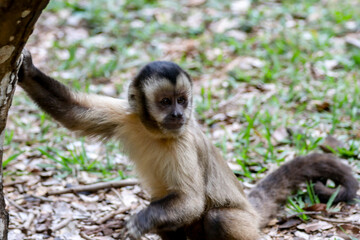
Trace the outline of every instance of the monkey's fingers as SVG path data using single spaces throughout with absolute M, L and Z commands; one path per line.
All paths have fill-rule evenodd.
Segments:
M 22 50 L 22 53 L 24 57 L 24 58 L 29 59 L 30 59 L 31 62 L 31 54 L 29 50 L 25 48 Z
M 136 237 L 130 233 L 128 232 L 127 231 L 124 235 L 124 238 L 122 239 L 127 240 L 139 240 L 142 238 L 140 237 Z
M 127 240 L 134 240 L 134 239 L 128 231 L 126 227 L 122 229 L 119 234 L 116 238 L 116 239 Z
M 126 239 L 131 240 L 137 240 L 141 239 L 141 232 L 136 225 L 134 221 L 134 217 L 130 219 L 126 225 L 126 233 L 125 235 Z
M 32 74 L 35 67 L 33 65 L 31 54 L 25 47 L 22 52 L 23 59 L 22 64 L 19 70 L 18 77 L 18 83 L 21 85 L 27 78 L 31 77 Z

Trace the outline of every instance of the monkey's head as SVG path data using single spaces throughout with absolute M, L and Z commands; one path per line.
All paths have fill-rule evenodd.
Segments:
M 137 113 L 145 127 L 151 132 L 165 136 L 174 136 L 182 133 L 190 119 L 192 114 L 192 81 L 189 75 L 175 63 L 163 61 L 156 61 L 148 64 L 142 68 L 129 87 L 129 103 L 132 111 Z

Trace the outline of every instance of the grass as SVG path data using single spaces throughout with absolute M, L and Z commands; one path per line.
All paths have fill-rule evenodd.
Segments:
M 287 200 L 288 200 L 287 209 L 292 213 L 299 213 L 298 217 L 305 222 L 311 218 L 304 213 L 307 212 L 303 209 L 306 208 L 310 208 L 317 204 L 320 204 L 320 201 L 318 196 L 317 196 L 313 186 L 315 186 L 314 185 L 311 181 L 306 183 L 306 191 L 298 190 L 298 192 L 293 196 L 289 196 Z M 326 211 L 329 212 L 336 212 L 340 210 L 337 207 L 333 205 L 334 201 L 340 190 L 340 186 L 338 186 L 334 192 L 330 197 L 326 204 Z M 327 186 L 331 188 L 331 185 Z
M 289 196 L 288 200 L 288 204 L 289 203 L 287 207 L 297 213 L 301 213 L 306 212 L 302 209 L 306 206 L 302 199 L 298 197 L 290 198 Z M 305 213 L 304 214 L 300 214 L 299 217 L 301 219 L 304 221 L 306 221 L 310 219 Z
M 306 183 L 307 189 L 307 191 L 311 204 L 316 204 L 320 203 L 320 201 L 314 190 L 314 185 L 311 181 Z M 334 200 L 330 201 L 329 200 L 330 204 L 328 205 L 332 206 L 331 205 L 333 201 Z
M 273 2 L 254 0 L 251 7 L 247 12 L 240 14 L 231 11 L 231 1 L 207 1 L 203 6 L 188 8 L 179 2 L 146 0 L 128 1 L 105 1 L 52 0 L 46 11 L 47 16 L 56 16 L 57 37 L 47 43 L 45 65 L 51 70 L 51 74 L 76 90 L 102 94 L 103 87 L 114 84 L 116 97 L 120 95 L 127 81 L 132 78 L 141 66 L 150 61 L 165 59 L 175 61 L 185 68 L 194 79 L 196 114 L 205 130 L 222 152 L 225 158 L 239 164 L 239 169 L 236 173 L 242 181 L 254 182 L 262 177 L 272 164 L 279 165 L 293 155 L 303 155 L 313 151 L 319 151 L 319 146 L 327 134 L 333 134 L 346 142 L 346 147 L 333 151 L 339 156 L 345 158 L 354 165 L 358 175 L 360 152 L 360 49 L 346 43 L 344 38 L 360 29 L 360 4 L 356 1 L 324 1 L 305 0 Z M 121 147 L 112 141 L 104 145 L 103 158 L 98 160 L 89 159 L 85 150 L 92 142 L 85 139 L 81 147 L 71 150 L 67 146 L 78 139 L 42 113 L 22 94 L 14 99 L 13 105 L 25 113 L 27 118 L 19 118 L 20 113 L 9 116 L 11 124 L 6 132 L 5 143 L 8 147 L 4 164 L 9 170 L 20 154 L 29 154 L 28 146 L 39 151 L 48 161 L 46 167 L 56 168 L 63 176 L 81 171 L 97 172 L 102 180 L 114 177 L 124 178 L 129 174 L 128 167 L 117 163 L 113 158 L 122 154 Z M 216 32 L 214 26 L 224 18 L 235 21 L 235 25 L 230 29 Z M 286 128 L 290 133 L 279 142 L 273 141 L 273 136 L 278 128 Z M 299 212 L 303 204 L 295 198 L 288 203 Z M 246 35 L 240 40 L 228 33 L 232 30 Z M 14 142 L 12 137 L 26 134 L 26 140 Z M 186 48 L 184 41 L 196 42 L 195 49 Z M 218 113 L 223 113 L 226 118 L 220 120 L 214 117 Z M 86 32 L 75 40 L 70 37 L 81 32 Z M 232 62 L 241 59 L 234 67 L 228 68 Z M 327 108 L 318 107 L 325 103 L 329 104 Z M 355 30 L 348 27 L 355 24 Z M 218 138 L 214 132 L 221 132 Z M 251 59 L 247 64 L 244 58 Z M 178 45 L 183 46 L 179 51 Z

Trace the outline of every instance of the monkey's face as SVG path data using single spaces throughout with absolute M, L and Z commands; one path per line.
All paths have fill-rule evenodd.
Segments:
M 192 101 L 191 90 L 191 82 L 185 74 L 179 74 L 175 83 L 172 82 L 165 78 L 151 79 L 146 85 L 144 91 L 149 112 L 151 118 L 156 121 L 158 128 L 164 133 L 180 133 L 183 129 L 191 115 L 191 105 Z
M 167 136 L 179 135 L 185 128 L 192 114 L 192 82 L 188 74 L 177 65 L 171 62 L 152 62 L 143 68 L 131 84 L 129 88 L 129 103 L 134 112 L 138 113 L 141 120 L 144 125 L 150 132 Z

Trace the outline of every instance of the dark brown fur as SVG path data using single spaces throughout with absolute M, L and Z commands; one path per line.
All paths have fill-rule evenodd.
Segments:
M 187 238 L 195 240 L 250 240 L 259 238 L 261 226 L 267 225 L 268 219 L 274 216 L 279 205 L 285 201 L 288 194 L 300 184 L 308 180 L 316 182 L 315 189 L 322 200 L 327 200 L 333 191 L 325 187 L 322 183 L 323 179 L 331 179 L 342 187 L 335 201 L 348 201 L 354 198 L 359 184 L 351 174 L 351 169 L 340 162 L 331 155 L 315 154 L 297 158 L 285 164 L 257 184 L 246 199 L 241 185 L 217 150 L 201 131 L 199 126 L 192 116 L 192 104 L 191 81 L 188 75 L 180 67 L 174 67 L 174 71 L 167 71 L 168 63 L 160 62 L 151 86 L 147 78 L 153 69 L 144 68 L 130 87 L 129 94 L 129 102 L 117 99 L 71 92 L 67 87 L 44 74 L 32 65 L 30 53 L 24 52 L 25 57 L 23 65 L 19 73 L 19 83 L 29 95 L 38 105 L 66 127 L 83 135 L 105 139 L 113 137 L 123 142 L 125 151 L 134 163 L 144 186 L 150 193 L 153 199 L 149 206 L 131 218 L 126 227 L 130 239 L 136 239 L 148 232 L 155 231 L 164 239 L 183 240 Z M 169 111 L 181 111 L 182 128 L 174 130 L 167 127 L 174 119 L 156 108 L 150 98 L 159 94 L 175 96 L 168 92 L 179 92 L 190 101 L 181 107 L 173 107 Z M 163 78 L 157 79 L 158 74 L 172 79 L 167 80 Z M 169 91 L 178 87 L 181 91 Z M 152 112 L 157 111 L 162 118 Z
M 341 186 L 340 191 L 335 198 L 334 203 L 342 201 L 350 201 L 356 197 L 356 192 L 359 186 L 358 182 L 352 175 L 350 167 L 343 164 L 331 154 L 323 154 L 315 153 L 302 157 L 298 157 L 291 161 L 283 165 L 278 169 L 259 182 L 256 186 L 250 193 L 248 197 L 253 206 L 260 212 L 263 217 L 262 226 L 266 225 L 268 219 L 272 217 L 276 214 L 277 207 L 284 202 L 289 194 L 298 187 L 298 185 L 307 181 L 311 180 L 316 183 L 314 189 L 319 198 L 322 202 L 326 202 L 334 191 L 324 186 L 320 180 L 325 179 L 332 179 L 337 185 Z

